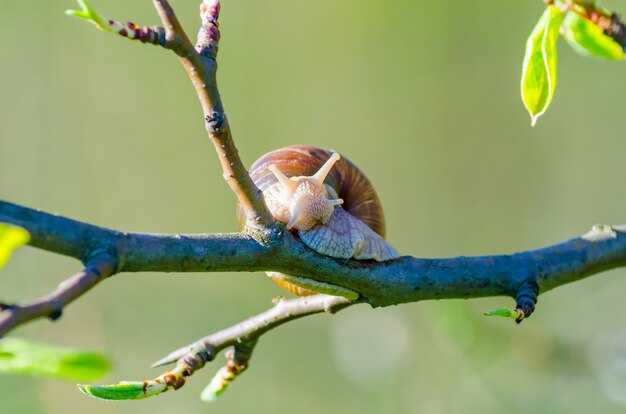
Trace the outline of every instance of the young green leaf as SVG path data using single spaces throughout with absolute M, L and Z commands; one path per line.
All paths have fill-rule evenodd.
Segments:
M 86 0 L 77 0 L 77 2 L 81 8 L 80 10 L 66 10 L 66 15 L 72 16 L 88 21 L 92 23 L 99 29 L 110 32 L 114 32 L 107 23 L 108 19 L 101 15 L 96 12 Z
M 504 308 L 500 308 L 485 312 L 484 311 L 484 316 L 495 316 L 516 319 L 519 317 L 519 312 L 515 310 L 511 310 L 508 306 Z
M 110 400 L 134 400 L 146 398 L 160 394 L 170 389 L 177 389 L 184 385 L 186 377 L 190 375 L 189 368 L 186 364 L 181 364 L 166 372 L 157 378 L 141 381 L 122 381 L 117 384 L 107 385 L 98 385 L 78 384 L 79 390 L 85 394 L 99 399 Z
M 558 39 L 560 26 L 563 19 L 563 13 L 557 6 L 549 5 L 544 12 L 528 38 L 523 63 L 521 83 L 521 93 L 523 102 L 531 117 L 531 126 L 535 125 L 537 120 L 548 108 L 553 98 L 557 77 L 556 73 L 557 63 L 557 57 L 556 44 Z
M 584 56 L 610 60 L 623 60 L 625 56 L 622 46 L 610 37 L 604 34 L 598 25 L 583 17 L 573 11 L 569 11 L 565 16 L 562 24 L 564 37 L 568 43 L 575 51 Z
M 166 390 L 167 386 L 164 384 L 154 384 L 148 385 L 147 382 L 133 381 L 129 381 L 111 385 L 101 385 L 103 386 L 79 384 L 78 386 L 79 390 L 85 394 L 99 399 L 108 400 L 134 400 L 147 398 L 151 396 L 156 395 Z
M 0 223 L 0 269 L 4 266 L 8 260 L 13 250 L 29 241 L 30 237 L 29 233 L 25 229 L 5 223 Z
M 104 356 L 98 353 L 56 346 L 15 338 L 5 338 L 0 341 L 0 372 L 25 374 L 38 376 L 80 381 L 84 381 L 96 379 L 106 374 L 109 368 L 109 362 Z

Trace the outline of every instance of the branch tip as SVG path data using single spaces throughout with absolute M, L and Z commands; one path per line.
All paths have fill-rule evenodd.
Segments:
M 224 393 L 231 383 L 241 375 L 248 367 L 251 355 L 258 340 L 255 339 L 246 343 L 240 343 L 235 345 L 226 351 L 225 355 L 227 359 L 227 363 L 221 368 L 218 371 L 207 386 L 201 393 L 200 397 L 202 401 L 209 402 L 215 401 L 218 397 Z
M 203 0 L 200 6 L 200 15 L 202 24 L 211 24 L 219 26 L 218 20 L 221 7 L 219 0 Z
M 79 10 L 70 9 L 65 11 L 65 14 L 71 16 L 84 20 L 88 21 L 95 25 L 98 29 L 109 32 L 115 32 L 108 24 L 110 21 L 103 16 L 97 13 L 86 0 L 76 0 L 81 9 Z
M 219 1 L 211 0 L 204 0 L 200 6 L 200 16 L 202 24 L 197 36 L 196 50 L 199 55 L 215 59 L 218 49 L 218 45 L 221 35 L 219 29 L 219 20 L 220 5 Z

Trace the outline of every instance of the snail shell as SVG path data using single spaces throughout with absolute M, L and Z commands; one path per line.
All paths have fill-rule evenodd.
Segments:
M 276 150 L 264 155 L 253 164 L 250 170 L 250 176 L 259 189 L 263 191 L 268 207 L 277 220 L 283 221 L 293 230 L 297 230 L 300 237 L 306 245 L 319 253 L 337 258 L 373 259 L 379 261 L 389 260 L 399 257 L 397 251 L 383 238 L 385 234 L 385 222 L 381 204 L 371 183 L 363 173 L 351 162 L 330 151 L 309 146 L 297 145 Z M 308 181 L 316 176 L 322 175 L 319 191 L 323 192 L 322 200 L 331 207 L 323 206 L 330 209 L 329 215 L 321 214 L 312 219 L 313 226 L 294 224 L 296 218 L 285 214 L 289 200 L 285 201 L 284 187 L 297 184 L 285 180 L 289 177 L 297 182 Z M 294 293 L 304 295 L 315 293 L 284 281 L 280 274 L 273 272 L 267 273 L 281 286 Z M 240 227 L 244 223 L 242 211 L 238 209 Z M 311 210 L 319 210 L 317 205 L 315 209 L 308 208 L 302 215 Z

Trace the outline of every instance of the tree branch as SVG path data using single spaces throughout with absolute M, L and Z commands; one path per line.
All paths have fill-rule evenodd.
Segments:
M 504 295 L 515 297 L 527 315 L 532 311 L 537 294 L 606 270 L 626 265 L 626 226 L 595 226 L 593 230 L 585 235 L 559 244 L 517 254 L 437 259 L 428 259 L 405 256 L 395 260 L 383 262 L 334 259 L 317 253 L 307 247 L 294 235 L 279 226 L 263 231 L 219 234 L 168 235 L 118 232 L 0 201 L 0 221 L 23 227 L 31 234 L 30 245 L 82 260 L 99 251 L 106 251 L 117 260 L 117 272 L 134 272 L 151 271 L 174 272 L 258 271 L 279 271 L 341 286 L 359 292 L 362 301 L 374 306 L 384 306 L 430 299 L 483 297 Z
M 232 137 L 231 129 L 222 104 L 217 85 L 216 76 L 217 66 L 216 57 L 220 35 L 218 21 L 220 6 L 217 0 L 204 0 L 200 7 L 202 25 L 199 31 L 196 46 L 197 55 L 192 59 L 180 58 L 195 88 L 203 110 L 206 128 L 220 160 L 223 171 L 223 177 L 237 197 L 244 211 L 247 226 L 260 229 L 266 228 L 275 222 L 267 207 L 262 192 L 257 188 L 240 158 Z
M 177 390 L 184 385 L 188 377 L 211 361 L 222 351 L 227 349 L 227 364 L 218 370 L 211 382 L 202 393 L 201 398 L 206 401 L 212 401 L 222 393 L 232 381 L 238 377 L 247 367 L 253 351 L 259 337 L 270 330 L 287 322 L 306 316 L 323 312 L 334 313 L 356 303 L 342 297 L 323 295 L 316 295 L 294 299 L 280 299 L 273 308 L 230 327 L 201 339 L 189 345 L 179 349 L 153 364 L 153 368 L 175 362 L 176 366 L 153 379 L 133 382 L 126 381 L 120 384 L 99 386 L 89 385 L 80 385 L 80 390 L 89 395 L 104 399 L 141 399 L 157 395 L 171 389 Z
M 167 48 L 174 50 L 177 53 L 184 52 L 185 55 L 192 55 L 193 47 L 187 35 L 178 20 L 168 1 L 164 0 L 153 0 L 154 6 L 165 28 L 166 38 L 168 42 Z
M 196 354 L 204 352 L 208 354 L 207 361 L 211 360 L 222 350 L 237 343 L 247 343 L 255 340 L 268 331 L 287 322 L 306 316 L 323 312 L 334 313 L 356 303 L 342 297 L 317 294 L 312 296 L 290 299 L 280 298 L 274 307 L 262 313 L 245 320 L 235 325 L 205 337 L 191 344 L 172 352 L 152 365 L 154 367 L 166 365 L 187 357 L 194 358 Z
M 36 319 L 47 317 L 54 321 L 61 317 L 64 307 L 84 294 L 101 281 L 112 275 L 115 269 L 114 260 L 104 252 L 91 259 L 84 269 L 61 283 L 55 291 L 25 306 L 2 303 L 0 305 L 0 338 L 16 327 Z
M 78 0 L 83 10 L 69 10 L 68 14 L 90 21 L 102 30 L 119 34 L 124 37 L 165 47 L 177 54 L 191 81 L 199 99 L 204 115 L 205 127 L 218 155 L 223 171 L 223 176 L 240 203 L 246 218 L 246 226 L 258 229 L 266 228 L 274 223 L 274 219 L 267 208 L 262 192 L 257 188 L 240 158 L 232 137 L 231 130 L 221 100 L 217 85 L 216 77 L 217 67 L 216 58 L 220 36 L 218 19 L 220 6 L 218 0 L 204 0 L 200 6 L 200 14 L 202 25 L 199 31 L 195 48 L 194 48 L 167 0 L 152 0 L 165 28 L 154 28 L 142 27 L 130 22 L 124 23 L 108 19 L 98 14 L 83 0 Z

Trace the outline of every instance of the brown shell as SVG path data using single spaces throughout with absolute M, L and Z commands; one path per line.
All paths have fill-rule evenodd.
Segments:
M 385 237 L 385 223 L 381 203 L 371 183 L 363 173 L 351 162 L 343 156 L 333 167 L 324 182 L 334 188 L 340 198 L 344 200 L 342 207 L 348 212 L 361 220 L 382 237 Z M 250 177 L 261 190 L 276 182 L 276 178 L 268 169 L 269 165 L 275 164 L 281 172 L 288 176 L 309 176 L 315 174 L 331 155 L 331 151 L 303 145 L 295 145 L 276 150 L 265 154 L 254 163 L 250 169 Z M 241 208 L 238 213 L 240 226 L 243 224 Z

